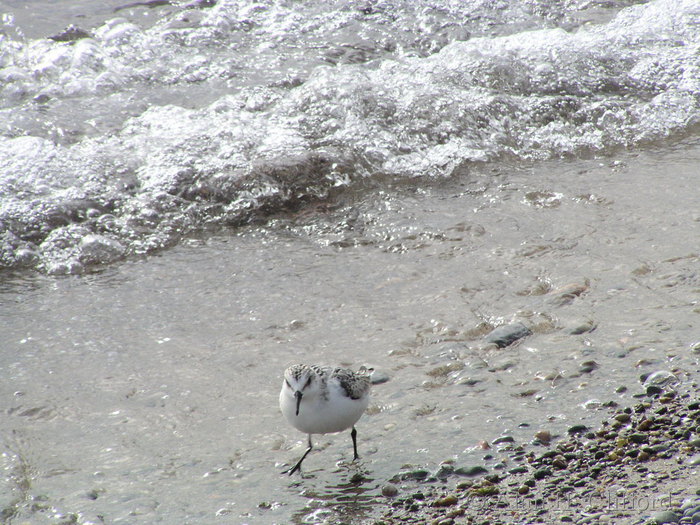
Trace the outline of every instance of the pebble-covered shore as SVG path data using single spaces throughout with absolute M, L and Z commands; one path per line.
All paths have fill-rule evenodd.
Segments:
M 644 394 L 637 395 L 635 405 L 615 408 L 597 430 L 578 425 L 568 428 L 568 437 L 555 441 L 547 430 L 534 430 L 532 442 L 519 445 L 511 436 L 503 436 L 484 446 L 492 460 L 486 465 L 461 466 L 446 461 L 434 473 L 423 469 L 407 468 L 381 487 L 387 506 L 372 523 L 376 525 L 427 523 L 438 525 L 471 524 L 488 525 L 524 524 L 695 524 L 700 522 L 700 390 L 696 383 L 674 389 L 648 388 Z

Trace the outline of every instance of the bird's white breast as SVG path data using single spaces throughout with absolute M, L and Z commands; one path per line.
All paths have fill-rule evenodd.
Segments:
M 369 400 L 369 395 L 365 395 L 357 399 L 352 399 L 346 396 L 339 385 L 329 382 L 328 396 L 318 395 L 303 395 L 298 416 L 296 412 L 297 401 L 290 388 L 283 386 L 280 396 L 280 407 L 283 414 L 289 423 L 300 431 L 309 434 L 321 434 L 339 432 L 351 428 L 360 418 L 368 406 Z

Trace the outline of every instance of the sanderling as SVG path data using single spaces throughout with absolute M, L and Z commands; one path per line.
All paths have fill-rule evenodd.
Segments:
M 357 432 L 354 426 L 366 409 L 369 402 L 370 379 L 368 370 L 362 367 L 358 373 L 347 369 L 298 364 L 290 367 L 284 372 L 284 380 L 279 398 L 280 408 L 287 421 L 297 429 L 308 434 L 308 449 L 294 467 L 287 471 L 290 475 L 299 470 L 303 461 L 312 449 L 312 434 L 337 433 L 352 427 L 351 435 L 353 443 L 354 460 L 359 458 L 356 439 Z

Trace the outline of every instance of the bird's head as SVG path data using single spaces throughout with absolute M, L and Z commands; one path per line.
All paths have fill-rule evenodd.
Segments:
M 320 386 L 318 377 L 315 371 L 311 368 L 305 365 L 295 365 L 285 370 L 283 388 L 287 393 L 287 395 L 294 397 L 296 402 L 296 415 L 299 415 L 302 399 L 308 399 L 313 397 L 318 394 Z

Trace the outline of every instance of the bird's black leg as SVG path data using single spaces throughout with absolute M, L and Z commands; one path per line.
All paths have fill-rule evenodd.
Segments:
M 309 434 L 308 439 L 308 448 L 299 461 L 297 462 L 293 468 L 288 471 L 282 472 L 284 473 L 282 474 L 287 473 L 291 476 L 295 472 L 300 469 L 302 462 L 311 451 L 313 447 L 312 443 L 311 434 Z
M 356 440 L 357 432 L 354 426 L 353 427 L 351 433 L 352 440 L 353 442 L 354 456 L 353 460 L 355 460 L 359 459 L 359 455 L 357 451 L 357 444 Z

